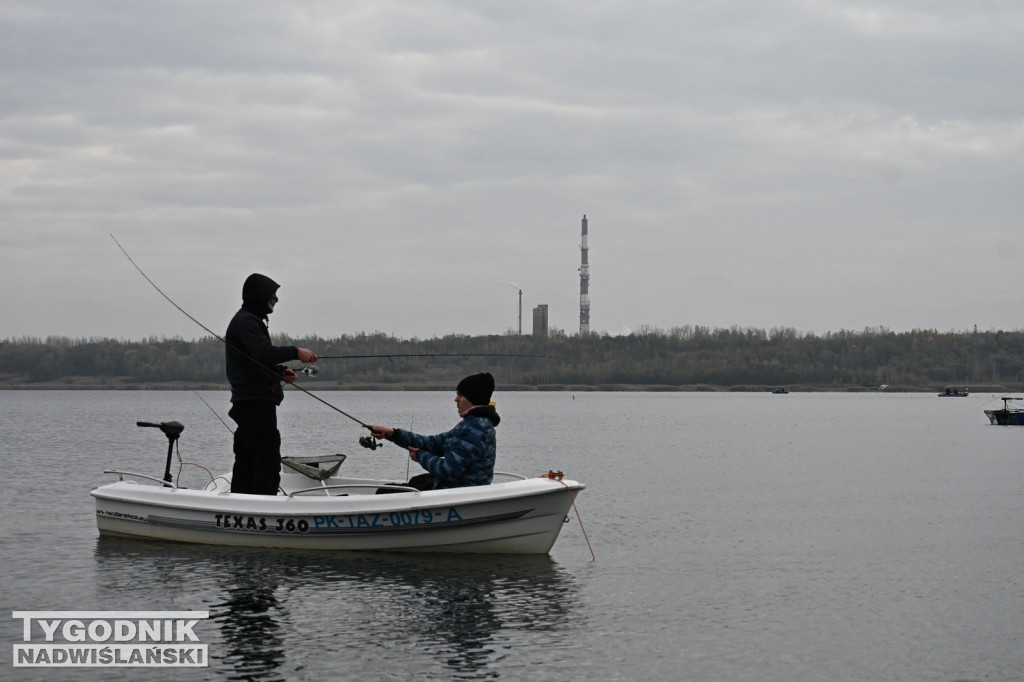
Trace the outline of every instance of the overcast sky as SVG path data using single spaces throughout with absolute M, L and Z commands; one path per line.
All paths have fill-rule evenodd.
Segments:
M 220 335 L 240 302 L 241 283 L 250 272 L 266 273 L 282 285 L 271 331 L 328 337 L 378 330 L 404 338 L 505 333 L 518 327 L 520 289 L 524 334 L 532 331 L 532 309 L 547 303 L 550 326 L 578 333 L 581 217 L 589 217 L 591 330 L 618 335 L 644 326 L 787 327 L 817 334 L 844 329 L 1021 329 L 1024 244 L 1024 4 L 1017 0 L 846 2 L 827 0 L 607 0 L 182 2 L 5 0 L 0 5 L 0 274 L 3 297 L 0 337 L 202 337 L 204 331 L 159 296 L 118 249 L 111 234 L 170 299 Z

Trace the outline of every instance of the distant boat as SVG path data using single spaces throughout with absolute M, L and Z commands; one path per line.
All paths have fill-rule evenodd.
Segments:
M 1024 426 L 1024 408 L 1020 407 L 1010 408 L 1010 401 L 1024 401 L 1024 398 L 1003 396 L 1004 405 L 1002 409 L 988 410 L 983 411 L 990 420 L 991 425 L 1020 425 Z
M 938 397 L 967 397 L 969 394 L 969 389 L 965 387 L 946 387 L 943 393 L 938 393 Z
M 773 395 L 774 394 L 787 394 L 790 392 L 784 387 L 777 387 L 772 390 Z

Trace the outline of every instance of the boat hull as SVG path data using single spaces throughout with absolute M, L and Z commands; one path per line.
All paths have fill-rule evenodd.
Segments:
M 334 478 L 324 481 L 325 488 L 278 496 L 245 495 L 215 490 L 195 490 L 141 484 L 128 480 L 105 485 L 91 491 L 96 501 L 97 524 L 100 534 L 204 544 L 305 549 L 547 554 L 557 538 L 576 495 L 585 485 L 543 477 L 459 489 L 375 494 L 386 482 Z M 310 487 L 308 482 L 283 473 L 282 485 L 290 480 L 293 492 Z
M 985 410 L 985 414 L 989 418 L 992 425 L 1024 425 L 1024 411 L 999 409 L 1001 410 Z

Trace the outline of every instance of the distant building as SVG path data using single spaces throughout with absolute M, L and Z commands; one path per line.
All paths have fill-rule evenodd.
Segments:
M 540 304 L 533 309 L 533 336 L 536 337 L 546 338 L 548 335 L 548 304 Z

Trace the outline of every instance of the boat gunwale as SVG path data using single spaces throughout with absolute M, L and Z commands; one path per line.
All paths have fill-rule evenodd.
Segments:
M 565 491 L 573 495 L 586 488 L 585 484 L 570 480 L 558 481 L 539 477 L 482 486 L 378 495 L 372 494 L 316 496 L 312 495 L 283 495 L 267 496 L 142 484 L 129 480 L 119 480 L 95 488 L 90 493 L 96 500 L 200 512 L 225 512 L 252 514 L 276 513 L 283 516 L 322 513 L 339 513 L 350 509 L 362 512 L 386 512 L 451 506 L 495 503 L 518 499 L 525 499 Z M 381 487 L 387 487 L 386 482 L 378 481 Z

